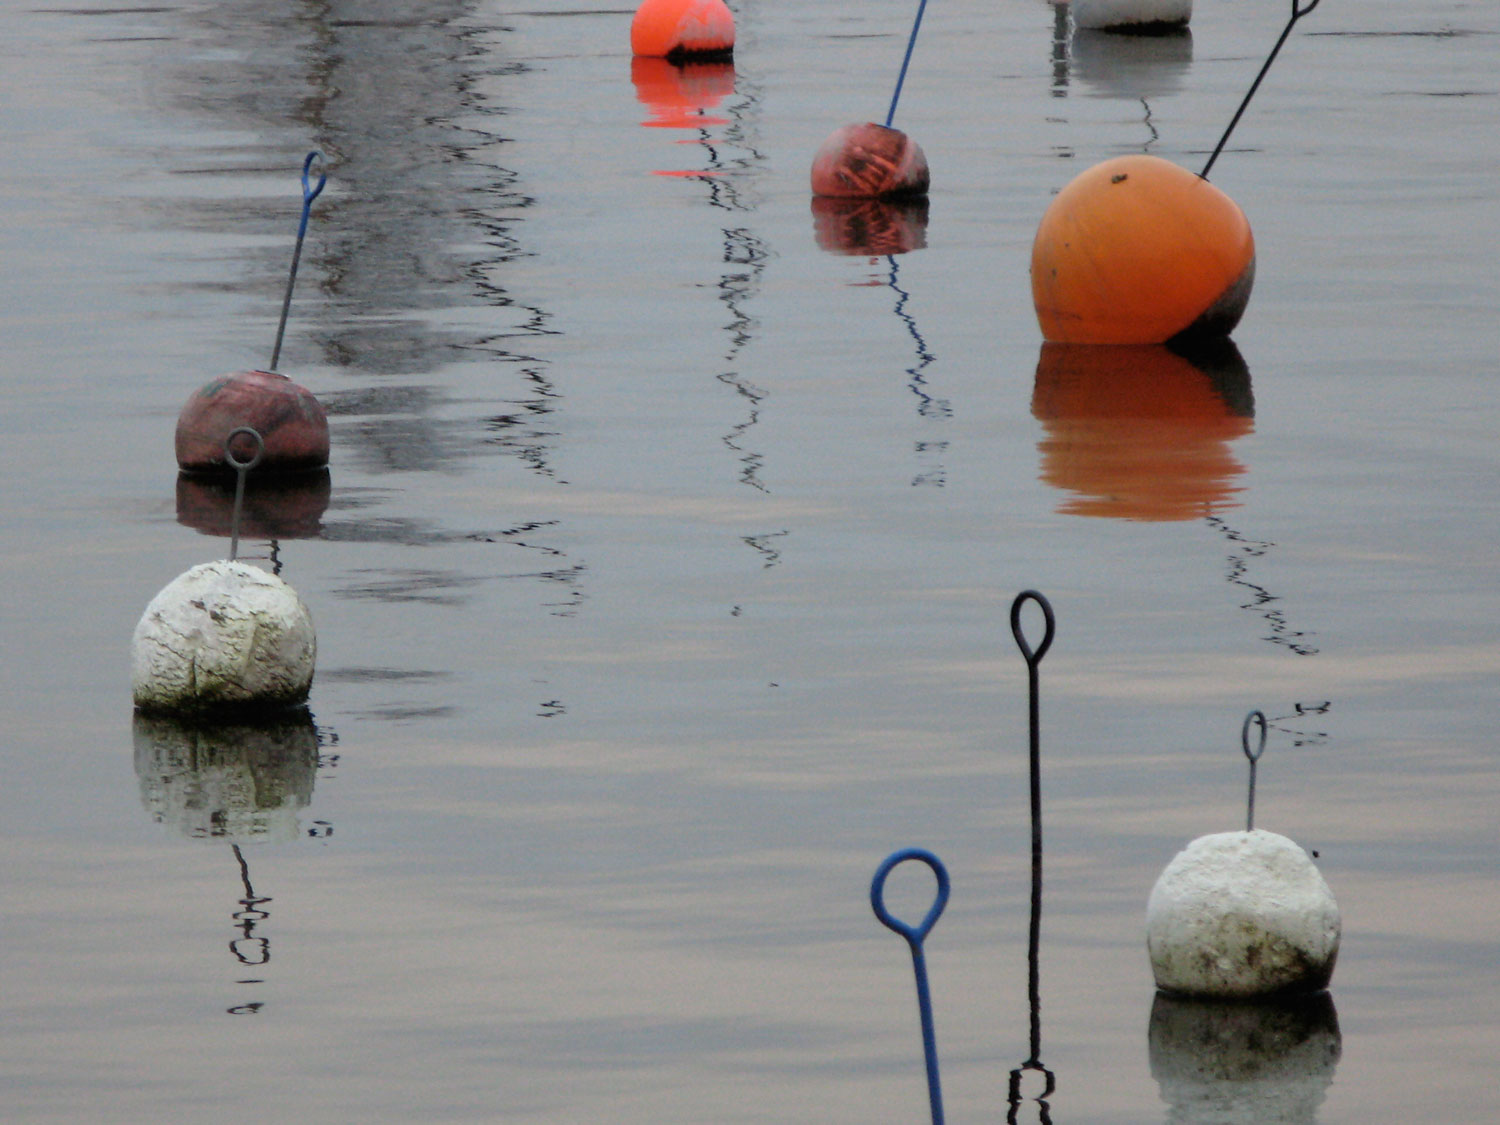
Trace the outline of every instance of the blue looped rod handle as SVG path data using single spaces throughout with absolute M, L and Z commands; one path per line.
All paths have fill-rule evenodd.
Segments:
M 935 1036 L 923 947 L 924 940 L 943 912 L 949 896 L 950 882 L 947 870 L 937 856 L 925 849 L 907 848 L 893 853 L 878 868 L 872 881 L 870 895 L 872 908 L 878 920 L 906 940 L 911 950 L 917 990 L 927 1076 L 932 1125 L 944 1125 Z M 886 909 L 883 896 L 886 878 L 894 867 L 908 860 L 916 860 L 926 864 L 937 878 L 937 894 L 933 904 L 921 922 L 914 926 L 895 917 Z
M 303 203 L 294 252 L 282 306 L 279 323 L 269 369 L 275 372 L 279 359 L 294 286 L 312 203 L 321 193 L 326 183 L 326 165 L 322 154 L 316 150 L 306 154 L 301 173 Z M 310 184 L 310 172 L 315 161 L 319 167 L 316 186 Z

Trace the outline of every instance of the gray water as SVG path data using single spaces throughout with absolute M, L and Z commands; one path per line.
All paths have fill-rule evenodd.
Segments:
M 8 1121 L 922 1121 L 927 1108 L 908 952 L 869 912 L 869 876 L 895 847 L 932 847 L 953 872 L 953 899 L 927 944 L 949 1121 L 1003 1118 L 1010 1071 L 1029 1057 L 1026 668 L 1008 631 L 1011 598 L 1036 587 L 1056 608 L 1057 638 L 1041 667 L 1047 877 L 1040 949 L 1040 1042 L 1054 1122 L 1494 1121 L 1500 978 L 1494 703 L 1500 659 L 1497 114 L 1500 13 L 1459 0 L 1329 0 L 1300 23 L 1213 173 L 1256 230 L 1259 275 L 1227 375 L 1162 366 L 1144 392 L 1186 404 L 1176 417 L 1140 417 L 1104 381 L 1057 379 L 1041 348 L 1026 281 L 1031 236 L 1052 192 L 1100 158 L 1144 150 L 1198 169 L 1286 21 L 1284 4 L 1199 0 L 1190 38 L 1138 43 L 1075 37 L 1042 0 L 930 4 L 896 120 L 928 153 L 934 186 L 918 250 L 836 253 L 808 198 L 810 155 L 836 126 L 885 115 L 913 6 L 740 3 L 734 67 L 690 76 L 697 108 L 664 107 L 628 51 L 629 6 L 514 8 L 471 0 L 190 1 L 139 7 L 37 0 L 0 17 L 0 277 L 6 753 L 0 756 L 0 1102 Z M 147 600 L 188 566 L 228 553 L 224 498 L 179 487 L 171 446 L 177 410 L 211 376 L 268 363 L 300 203 L 299 166 L 312 148 L 328 155 L 280 368 L 325 401 L 334 431 L 328 482 L 259 512 L 240 552 L 278 569 L 310 605 L 320 636 L 311 725 L 203 741 L 131 719 L 128 638 Z M 1154 1008 L 1142 913 L 1156 873 L 1189 838 L 1244 823 L 1240 721 L 1254 707 L 1272 719 L 1255 820 L 1315 851 L 1345 917 L 1331 1008 L 1308 1018 Z M 892 876 L 892 900 L 920 915 L 931 888 Z M 1019 1119 L 1038 1120 L 1040 1076 L 1027 1074 Z

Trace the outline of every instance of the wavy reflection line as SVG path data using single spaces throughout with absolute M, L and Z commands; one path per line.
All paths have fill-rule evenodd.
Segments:
M 918 415 L 924 419 L 940 421 L 950 419 L 953 414 L 951 400 L 932 394 L 924 372 L 937 358 L 930 350 L 915 318 L 907 309 L 911 295 L 898 283 L 899 265 L 896 255 L 889 255 L 887 259 L 890 266 L 887 285 L 897 295 L 893 311 L 913 340 L 916 360 L 904 370 L 909 377 L 908 387 L 918 401 Z M 913 445 L 919 463 L 931 462 L 915 475 L 912 481 L 914 487 L 926 486 L 943 487 L 946 482 L 946 471 L 942 458 L 949 444 L 946 440 L 918 440 Z
M 1294 628 L 1284 610 L 1271 604 L 1282 601 L 1281 597 L 1248 577 L 1252 561 L 1266 556 L 1276 543 L 1249 539 L 1220 516 L 1203 516 L 1204 522 L 1236 547 L 1226 559 L 1228 583 L 1242 588 L 1250 594 L 1250 600 L 1241 604 L 1240 608 L 1257 613 L 1265 620 L 1269 630 L 1264 639 L 1297 655 L 1315 655 L 1320 649 L 1310 640 L 1316 633 Z

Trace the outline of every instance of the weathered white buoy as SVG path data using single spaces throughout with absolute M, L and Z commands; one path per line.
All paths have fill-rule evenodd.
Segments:
M 1331 979 L 1340 939 L 1340 914 L 1330 889 L 1304 849 L 1286 837 L 1262 830 L 1213 834 L 1195 839 L 1167 865 L 1151 893 L 1147 909 L 1147 946 L 1156 983 L 1161 990 L 1184 995 L 1238 999 L 1323 990 Z
M 311 615 L 294 590 L 277 576 L 243 562 L 224 560 L 197 565 L 166 585 L 148 605 L 135 630 L 132 643 L 133 698 L 137 708 L 150 713 L 193 714 L 223 710 L 255 710 L 292 706 L 306 701 L 313 677 L 316 645 Z
M 1075 28 L 1135 32 L 1156 32 L 1182 27 L 1190 21 L 1192 10 L 1192 0 L 1071 0 L 1071 13 Z

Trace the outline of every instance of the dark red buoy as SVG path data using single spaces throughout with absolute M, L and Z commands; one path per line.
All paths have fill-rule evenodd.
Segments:
M 264 456 L 258 468 L 261 472 L 280 473 L 305 472 L 324 468 L 328 462 L 330 446 L 328 422 L 322 406 L 307 389 L 277 373 L 258 370 L 233 373 L 210 381 L 191 396 L 179 416 L 175 438 L 176 460 L 183 471 L 193 473 L 222 473 L 234 471 L 225 461 L 225 442 L 232 430 L 248 426 L 259 433 L 264 443 Z M 245 457 L 254 452 L 247 434 Z
M 816 154 L 811 169 L 812 193 L 820 196 L 853 198 L 883 198 L 926 195 L 930 181 L 929 168 L 922 149 L 902 131 L 870 122 L 847 125 L 837 130 L 825 141 Z

